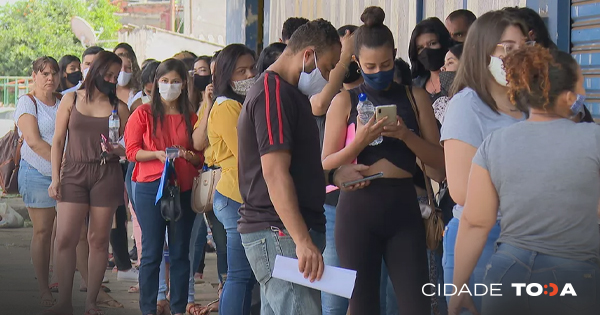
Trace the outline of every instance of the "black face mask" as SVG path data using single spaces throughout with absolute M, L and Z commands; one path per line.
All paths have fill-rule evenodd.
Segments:
M 102 93 L 110 97 L 112 96 L 116 96 L 116 83 L 112 83 L 107 81 L 105 81 L 103 77 L 97 77 L 95 80 L 95 84 L 98 90 Z
M 81 71 L 77 71 L 67 74 L 66 78 L 68 82 L 74 85 L 76 85 L 82 80 L 83 76 Z
M 348 67 L 348 71 L 345 75 L 343 83 L 349 84 L 354 82 L 360 79 L 362 75 L 361 76 L 360 68 L 357 62 L 355 61 L 351 61 Z
M 212 82 L 212 77 L 211 75 L 207 75 L 203 76 L 196 74 L 194 74 L 193 82 L 195 88 L 201 91 L 204 91 L 208 85 Z
M 456 73 L 455 71 L 442 71 L 444 72 L 440 72 L 439 77 L 440 79 L 441 91 L 444 96 L 448 96 L 450 93 L 450 89 L 454 80 Z
M 425 48 L 420 54 L 419 52 L 418 58 L 419 62 L 423 65 L 426 70 L 431 71 L 436 71 L 440 69 L 444 64 L 444 59 L 446 54 L 448 50 L 440 48 L 438 49 Z

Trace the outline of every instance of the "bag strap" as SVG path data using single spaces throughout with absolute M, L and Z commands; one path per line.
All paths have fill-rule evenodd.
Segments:
M 430 206 L 432 210 L 432 215 L 436 208 L 435 201 L 430 179 L 427 175 L 426 167 L 424 163 L 420 161 L 421 166 L 424 176 L 426 189 Z M 405 86 L 407 96 L 410 102 L 416 118 L 418 128 L 422 131 L 419 116 L 419 112 L 412 90 L 409 86 Z M 420 138 L 422 133 L 420 132 Z
M 16 168 L 18 168 L 20 164 L 21 154 L 21 150 L 24 140 L 24 135 L 21 135 L 18 140 L 17 146 L 16 146 L 14 155 L 13 156 L 13 161 L 14 163 Z M 35 107 L 36 113 L 36 117 L 38 114 L 38 106 L 37 102 L 34 96 L 30 93 L 26 93 L 28 94 L 25 94 L 33 103 Z M 16 128 L 16 131 L 18 131 L 18 125 L 15 124 Z

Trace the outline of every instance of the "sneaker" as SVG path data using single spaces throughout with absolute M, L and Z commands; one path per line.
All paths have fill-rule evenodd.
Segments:
M 117 274 L 117 280 L 122 281 L 128 281 L 137 282 L 138 280 L 139 274 L 139 270 L 135 268 L 131 268 L 130 270 L 126 271 L 118 271 Z
M 129 251 L 129 254 L 130 260 L 137 261 L 138 259 L 137 250 L 137 246 L 136 248 L 135 244 L 131 251 Z
M 109 283 L 109 279 L 105 276 L 104 275 L 102 282 L 103 283 Z

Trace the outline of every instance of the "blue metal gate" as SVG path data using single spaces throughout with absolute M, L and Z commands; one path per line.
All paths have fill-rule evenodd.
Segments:
M 600 0 L 572 0 L 571 9 L 572 26 L 571 31 L 571 41 L 572 45 L 571 52 L 573 56 L 580 65 L 585 79 L 584 86 L 586 90 L 587 97 L 586 104 L 596 119 L 600 119 Z

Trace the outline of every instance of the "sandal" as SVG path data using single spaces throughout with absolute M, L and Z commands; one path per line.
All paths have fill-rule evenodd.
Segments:
M 100 309 L 89 309 L 91 310 L 87 310 L 84 315 L 104 315 L 104 312 Z
M 45 299 L 44 296 L 42 296 L 41 301 L 41 306 L 47 308 L 51 307 L 56 304 L 56 299 L 53 298 L 51 294 L 50 294 L 48 299 L 48 297 L 47 295 Z
M 157 315 L 170 315 L 171 313 L 170 304 L 167 300 L 163 300 L 158 302 L 157 303 Z
M 112 292 L 110 291 L 112 290 L 104 285 L 101 285 L 101 289 L 105 292 L 108 293 Z M 80 288 L 79 292 L 85 292 L 83 293 L 87 292 L 87 288 Z
M 130 286 L 129 290 L 128 288 L 128 293 L 139 293 L 139 283 L 138 285 L 132 286 Z
M 50 292 L 54 293 L 58 293 L 58 283 L 53 283 L 49 285 Z
M 97 301 L 96 304 L 98 307 L 105 308 L 124 308 L 124 305 L 120 303 L 114 299 L 110 299 L 110 300 L 101 301 Z

